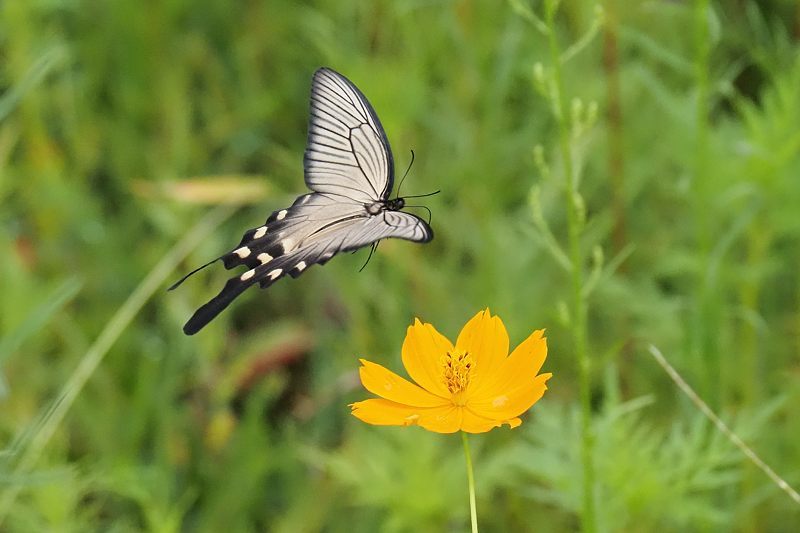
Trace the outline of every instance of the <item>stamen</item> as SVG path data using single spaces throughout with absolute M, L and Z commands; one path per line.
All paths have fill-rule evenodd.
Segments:
M 459 352 L 451 353 L 449 352 L 441 358 L 440 363 L 442 366 L 442 378 L 448 389 L 454 396 L 458 396 L 468 387 L 473 364 L 469 353 L 465 352 Z

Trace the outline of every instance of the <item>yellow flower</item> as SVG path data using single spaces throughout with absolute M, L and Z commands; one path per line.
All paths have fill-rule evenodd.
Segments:
M 408 328 L 402 351 L 403 364 L 415 384 L 377 364 L 361 359 L 360 377 L 364 388 L 381 397 L 351 404 L 352 414 L 364 422 L 376 425 L 418 425 L 433 432 L 450 433 L 461 430 L 471 433 L 483 433 L 507 423 L 513 429 L 521 424 L 519 417 L 544 395 L 550 373 L 537 375 L 546 358 L 547 348 L 543 330 L 536 330 L 508 356 L 509 339 L 502 321 L 486 309 L 475 316 L 464 326 L 454 346 L 431 325 L 417 320 Z

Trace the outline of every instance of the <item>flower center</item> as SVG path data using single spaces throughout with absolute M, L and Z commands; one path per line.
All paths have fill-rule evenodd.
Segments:
M 442 377 L 449 391 L 455 396 L 460 395 L 468 386 L 473 365 L 470 355 L 466 352 L 461 351 L 457 351 L 453 353 L 448 352 L 441 360 L 442 370 Z

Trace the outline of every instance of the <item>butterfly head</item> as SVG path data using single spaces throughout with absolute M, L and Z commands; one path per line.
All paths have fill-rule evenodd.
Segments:
M 386 201 L 386 210 L 396 211 L 401 210 L 405 207 L 405 202 L 404 198 L 398 198 L 390 199 Z

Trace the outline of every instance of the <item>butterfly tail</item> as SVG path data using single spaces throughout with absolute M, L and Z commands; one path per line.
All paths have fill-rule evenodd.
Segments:
M 229 280 L 219 294 L 195 311 L 191 318 L 184 325 L 183 330 L 186 335 L 193 335 L 199 331 L 231 304 L 231 302 L 256 281 L 254 280 L 241 281 L 240 277 L 236 277 Z
M 301 259 L 307 256 L 307 252 L 303 254 L 293 254 L 289 256 L 280 256 L 266 262 L 248 263 L 256 266 L 238 276 L 229 279 L 219 294 L 198 309 L 183 327 L 184 334 L 191 335 L 195 334 L 231 304 L 234 299 L 251 286 L 257 283 L 263 288 L 268 287 L 287 274 L 296 277 L 310 264 Z

